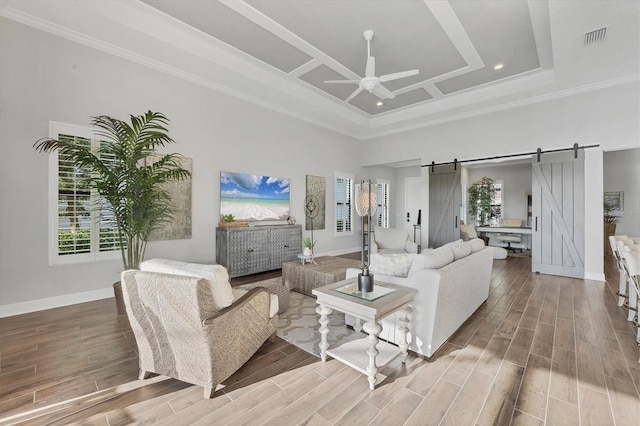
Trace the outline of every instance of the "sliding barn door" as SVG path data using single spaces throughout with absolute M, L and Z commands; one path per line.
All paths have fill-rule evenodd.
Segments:
M 456 168 L 452 165 L 444 165 L 442 166 L 436 166 L 434 171 L 429 171 L 429 247 L 439 247 L 448 242 L 459 239 L 459 215 L 461 202 L 460 165 Z
M 578 150 L 576 159 L 573 151 L 569 152 L 542 154 L 539 160 L 537 155 L 533 157 L 532 196 L 533 209 L 532 226 L 532 271 L 541 273 L 579 278 L 584 278 L 584 151 Z

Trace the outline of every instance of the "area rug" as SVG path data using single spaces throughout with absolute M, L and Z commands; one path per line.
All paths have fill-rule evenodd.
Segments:
M 319 324 L 318 320 L 319 316 L 315 310 L 317 305 L 315 298 L 311 297 L 292 291 L 290 293 L 289 308 L 284 312 L 279 314 L 276 322 L 277 332 L 277 336 L 313 355 L 320 357 L 319 345 L 320 341 Z M 340 312 L 332 312 L 329 316 L 329 332 L 327 338 L 330 345 L 351 335 L 355 332 L 345 325 L 344 314 Z M 251 284 L 253 286 L 265 285 L 266 286 L 275 282 L 281 282 L 281 278 L 274 278 Z

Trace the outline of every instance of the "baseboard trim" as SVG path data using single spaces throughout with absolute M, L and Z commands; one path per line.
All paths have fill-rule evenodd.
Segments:
M 6 305 L 0 305 L 0 318 L 23 314 L 33 312 L 81 303 L 115 297 L 112 287 L 102 289 L 53 297 Z
M 585 271 L 584 275 L 584 279 L 587 280 L 605 282 L 605 273 L 587 272 Z

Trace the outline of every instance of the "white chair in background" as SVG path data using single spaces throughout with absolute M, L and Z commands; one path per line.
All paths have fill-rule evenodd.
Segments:
M 416 242 L 411 241 L 408 233 L 405 228 L 385 228 L 376 226 L 373 233 L 373 237 L 370 242 L 370 247 L 371 253 L 389 254 L 418 253 L 418 246 Z
M 623 262 L 625 270 L 628 275 L 629 285 L 629 301 L 630 309 L 629 314 L 632 315 L 631 307 L 632 303 L 637 308 L 640 301 L 640 287 L 639 283 L 640 277 L 640 250 L 634 250 L 625 245 L 622 254 Z M 634 321 L 637 328 L 636 336 L 636 340 L 640 346 L 640 324 L 639 324 L 636 316 L 630 320 Z
M 617 291 L 618 299 L 618 306 L 622 306 L 628 298 L 628 286 L 627 288 L 628 281 L 624 269 L 622 254 L 618 249 L 617 242 L 627 239 L 627 235 L 618 235 L 614 236 L 609 236 L 609 240 L 612 252 L 616 261 L 616 266 L 619 272 L 619 290 Z
M 496 235 L 496 240 L 500 242 L 507 243 L 507 247 L 506 248 L 508 252 L 514 252 L 517 250 L 523 251 L 521 248 L 515 248 L 510 245 L 513 243 L 522 243 L 522 234 L 514 233 L 503 233 Z M 505 219 L 499 218 L 499 227 L 522 227 L 522 219 Z
M 637 324 L 637 320 L 638 298 L 640 297 L 637 286 L 638 282 L 637 257 L 640 256 L 640 245 L 634 244 L 632 239 L 626 239 L 618 240 L 616 243 L 618 253 L 622 260 L 622 267 L 625 274 L 626 290 L 628 297 L 628 309 L 629 309 L 627 317 L 628 321 L 633 321 Z

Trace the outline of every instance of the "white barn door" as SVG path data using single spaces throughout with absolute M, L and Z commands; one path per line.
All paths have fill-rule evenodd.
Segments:
M 537 154 L 532 159 L 532 202 L 533 206 L 532 229 L 532 271 L 541 273 L 579 278 L 584 278 L 584 254 L 585 250 L 584 231 L 584 150 L 578 150 L 576 159 L 574 151 L 542 154 L 539 162 Z
M 435 171 L 429 171 L 429 247 L 439 247 L 446 243 L 459 239 L 459 216 L 461 201 L 461 185 L 460 181 L 461 169 L 460 165 L 456 168 L 448 166 L 436 166 Z

